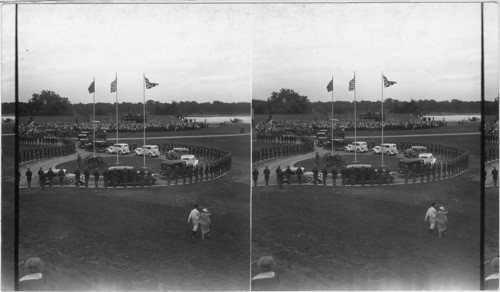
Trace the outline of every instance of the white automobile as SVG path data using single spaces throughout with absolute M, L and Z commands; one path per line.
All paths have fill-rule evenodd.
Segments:
M 352 143 L 347 145 L 345 150 L 348 152 L 354 152 L 361 153 L 368 152 L 368 147 L 366 142 L 354 142 Z
M 182 155 L 181 158 L 181 160 L 186 162 L 186 166 L 187 165 L 197 166 L 199 162 L 194 155 Z
M 382 153 L 386 155 L 397 155 L 398 153 L 397 146 L 396 144 L 384 143 L 379 146 L 375 146 L 371 151 L 372 154 L 382 154 Z
M 157 145 L 145 145 L 141 147 L 135 149 L 133 153 L 136 156 L 141 156 L 145 155 L 149 157 L 156 157 L 160 155 L 160 152 Z
M 130 153 L 129 146 L 128 144 L 124 143 L 118 143 L 111 146 L 106 149 L 106 153 L 111 154 L 117 153 L 121 155 L 124 155 Z
M 422 160 L 423 160 L 424 164 L 428 164 L 433 165 L 436 163 L 436 158 L 432 155 L 434 154 L 428 153 L 421 153 L 418 158 Z

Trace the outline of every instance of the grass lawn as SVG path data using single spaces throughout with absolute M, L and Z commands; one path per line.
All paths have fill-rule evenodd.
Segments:
M 400 290 L 479 289 L 480 242 L 479 223 L 479 183 L 457 177 L 445 182 L 423 184 L 417 188 L 405 185 L 372 187 L 341 188 L 334 189 L 310 186 L 284 188 L 281 192 L 274 188 L 258 188 L 253 190 L 252 213 L 253 224 L 252 259 L 256 260 L 263 255 L 274 255 L 278 263 L 277 272 L 279 276 L 282 290 L 382 290 L 395 289 Z M 430 239 L 425 235 L 429 225 L 423 221 L 430 200 L 449 209 L 448 237 L 441 239 L 434 237 Z M 253 274 L 257 272 L 253 266 Z
M 227 175 L 217 180 L 198 184 L 138 189 L 99 189 L 51 188 L 43 192 L 36 189 L 22 189 L 20 195 L 20 224 L 19 253 L 20 261 L 32 256 L 38 256 L 45 260 L 48 290 L 249 290 L 249 273 L 248 268 L 250 245 L 250 192 L 248 172 L 250 165 L 250 136 L 233 137 L 219 137 L 207 139 L 186 139 L 186 142 L 200 143 L 219 148 L 229 148 L 233 155 L 233 168 Z M 212 211 L 212 238 L 202 242 L 200 238 L 190 239 L 191 226 L 187 224 L 187 218 L 194 202 Z
M 279 275 L 282 290 L 408 290 L 479 289 L 480 247 L 480 136 L 463 136 L 398 138 L 412 141 L 431 142 L 457 146 L 469 150 L 471 155 L 470 169 L 458 177 L 446 181 L 426 183 L 416 186 L 408 185 L 342 188 L 329 188 L 310 186 L 293 186 L 278 190 L 274 187 L 254 188 L 252 196 L 252 261 L 263 255 L 274 255 L 278 263 L 277 271 Z M 435 201 L 438 206 L 445 205 L 449 210 L 449 237 L 441 239 L 426 237 L 428 226 L 423 219 L 431 201 Z M 485 242 L 492 247 L 498 244 L 498 197 L 496 197 L 496 208 L 489 207 L 490 224 L 487 228 L 492 239 Z M 252 274 L 257 273 L 256 267 L 252 266 Z M 495 198 L 490 198 L 492 206 Z M 301 162 L 306 164 L 314 160 Z

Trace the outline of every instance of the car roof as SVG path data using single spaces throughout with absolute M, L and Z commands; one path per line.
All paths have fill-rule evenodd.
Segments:
M 419 161 L 423 161 L 419 158 L 407 158 L 399 160 L 400 164 L 401 162 L 405 163 L 409 163 Z
M 107 169 L 109 170 L 133 170 L 136 168 L 133 166 L 112 166 Z
M 187 148 L 179 147 L 175 147 L 177 148 L 173 148 L 173 150 L 182 151 L 189 151 L 189 149 Z
M 187 155 L 183 155 L 182 154 L 181 159 L 186 158 L 195 158 L 195 156 L 190 154 L 185 154 Z
M 181 164 L 185 164 L 185 161 L 181 160 L 165 160 L 167 161 L 163 161 L 162 160 L 161 165 L 172 165 Z
M 419 156 L 430 156 L 428 155 L 432 156 L 432 153 L 420 153 Z
M 112 144 L 114 145 L 112 146 L 117 145 L 126 146 L 124 145 L 128 146 L 128 144 L 126 143 L 114 143 L 116 144 Z
M 410 148 L 415 149 L 428 149 L 426 147 L 422 146 L 413 146 Z
M 380 144 L 382 145 L 395 146 L 397 145 L 393 143 L 382 143 L 384 144 Z
M 373 167 L 371 166 L 373 165 L 365 164 L 356 164 L 354 165 L 349 165 L 345 168 L 349 169 L 353 168 L 354 169 L 369 168 Z
M 155 145 L 144 145 L 141 147 L 156 147 L 156 148 L 159 146 Z

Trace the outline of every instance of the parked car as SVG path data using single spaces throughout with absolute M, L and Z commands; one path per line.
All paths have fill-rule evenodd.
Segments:
M 399 165 L 398 174 L 403 177 L 411 177 L 414 175 L 418 176 L 425 172 L 424 166 L 424 162 L 422 159 L 418 158 L 407 158 L 399 160 Z
M 388 143 L 384 143 L 379 146 L 375 146 L 371 151 L 372 154 L 379 154 L 392 155 L 396 155 L 398 154 L 397 145 L 395 144 Z
M 95 141 L 95 146 L 97 154 L 98 153 L 106 153 L 108 148 L 114 144 L 112 142 L 102 141 Z M 93 142 L 90 142 L 85 145 L 85 150 L 88 151 L 93 152 L 94 144 Z
M 301 168 L 303 173 L 301 179 L 301 183 L 313 183 L 314 179 L 314 175 L 312 171 L 306 171 L 304 167 Z M 290 167 L 291 171 L 292 171 L 292 175 L 290 179 L 290 183 L 294 183 L 298 184 L 298 178 L 296 174 L 296 172 L 299 167 Z M 319 170 L 318 177 L 318 183 L 322 183 L 323 181 L 321 170 Z M 285 173 L 286 169 L 285 167 L 284 169 L 282 169 L 284 177 L 284 181 L 283 181 L 285 184 L 289 182 L 288 181 Z
M 66 169 L 63 169 L 65 176 L 63 180 L 63 185 L 75 185 L 76 180 L 75 178 L 75 174 L 71 173 L 68 173 Z M 52 170 L 54 174 L 52 181 L 52 185 L 58 185 L 60 184 L 59 180 L 58 173 L 60 169 L 52 169 Z M 45 176 L 45 185 L 49 185 L 48 174 L 48 170 L 46 170 L 45 172 L 44 170 Z M 80 180 L 80 184 L 84 185 L 83 179 L 83 175 Z
M 189 154 L 189 149 L 187 148 L 180 147 L 176 147 L 166 153 L 166 157 L 167 159 L 176 160 L 180 160 L 181 156 Z
M 183 155 L 181 156 L 181 160 L 186 162 L 186 166 L 187 165 L 197 166 L 199 161 L 198 160 L 194 155 L 189 155 Z
M 422 160 L 423 160 L 424 164 L 430 164 L 431 166 L 435 164 L 436 163 L 436 159 L 433 155 L 432 153 L 422 153 L 417 157 Z
M 371 165 L 367 164 L 356 164 L 354 165 L 348 165 L 346 168 L 347 171 L 346 184 L 355 184 L 362 183 L 362 172 L 365 171 L 365 177 L 364 182 L 365 184 L 374 183 L 378 182 L 375 176 L 376 175 L 372 175 L 372 180 L 370 181 L 369 171 L 379 171 L 380 168 L 385 175 L 387 168 L 384 166 L 380 167 L 375 167 Z M 384 184 L 388 183 L 392 183 L 394 179 L 394 173 L 392 171 L 387 178 L 384 174 L 382 182 Z M 354 182 L 351 181 L 352 177 L 351 176 L 351 172 L 354 172 Z
M 135 172 L 138 174 L 141 173 L 133 166 L 113 166 L 108 168 L 108 172 L 111 174 L 113 172 L 115 175 L 117 185 L 133 185 L 132 181 L 133 177 L 128 173 Z M 110 175 L 108 178 L 108 184 L 112 184 L 112 176 Z M 155 184 L 156 180 L 156 179 L 153 175 L 152 178 L 151 184 Z M 148 168 L 144 168 L 145 170 L 146 176 L 149 171 L 152 171 Z M 124 174 L 126 174 L 126 178 L 124 181 Z
M 128 144 L 124 143 L 117 143 L 107 148 L 106 153 L 111 154 L 117 153 L 120 155 L 124 155 L 130 153 L 129 146 Z
M 172 174 L 175 168 L 178 167 L 178 169 L 180 169 L 187 164 L 186 163 L 186 162 L 182 160 L 168 160 L 161 162 L 160 169 L 160 174 L 161 176 L 166 178 L 167 176 L 167 172 L 171 174 L 169 175 L 172 176 Z M 179 177 L 182 177 L 182 175 L 183 174 L 179 173 Z
M 423 153 L 427 153 L 427 148 L 423 146 L 411 146 L 411 148 L 406 150 L 405 149 L 404 156 L 407 158 L 417 158 L 419 154 Z
M 134 149 L 133 154 L 136 156 L 141 156 L 145 155 L 149 157 L 158 157 L 160 154 L 160 152 L 157 145 L 144 145 L 144 146 Z
M 347 145 L 345 149 L 346 151 L 350 152 L 354 152 L 361 153 L 368 152 L 368 147 L 366 142 L 354 142 L 352 143 Z
M 332 144 L 333 146 L 333 150 L 340 151 L 341 151 L 345 150 L 347 145 L 352 143 L 352 141 L 343 139 L 333 139 L 329 141 L 326 141 L 323 146 L 325 148 L 323 149 L 332 150 Z

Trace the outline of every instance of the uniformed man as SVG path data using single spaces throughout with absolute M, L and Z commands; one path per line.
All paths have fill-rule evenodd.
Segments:
M 60 169 L 58 172 L 58 176 L 60 184 L 60 186 L 63 186 L 63 182 L 65 175 L 64 171 L 62 170 L 64 169 Z
M 264 174 L 265 181 L 265 185 L 268 186 L 269 182 L 270 175 L 270 171 L 267 166 L 266 166 L 263 172 Z
M 256 167 L 255 169 L 254 167 L 254 169 L 252 173 L 253 185 L 255 187 L 257 187 L 257 183 L 259 172 Z
M 323 180 L 323 185 L 326 186 L 326 183 L 328 174 L 328 170 L 326 166 L 325 164 L 322 170 Z
M 97 168 L 96 168 L 93 174 L 95 183 L 95 188 L 99 188 L 98 187 L 99 178 L 100 174 Z
M 289 165 L 288 167 L 287 165 L 287 169 L 285 171 L 285 175 L 287 180 L 287 184 L 289 185 L 291 184 L 291 180 L 292 172 Z
M 49 184 L 49 186 L 52 186 L 52 181 L 54 176 L 54 172 L 52 170 L 50 166 L 49 169 L 47 173 L 47 177 Z
M 316 164 L 313 168 L 313 181 L 314 185 L 317 185 L 319 178 L 318 180 L 319 174 L 319 170 Z
M 29 167 L 25 173 L 27 180 L 28 188 L 31 188 L 32 174 L 32 172 Z
M 41 167 L 38 173 L 39 177 L 39 183 L 42 191 L 44 191 L 45 187 L 45 173 L 42 169 Z
M 336 183 L 338 172 L 335 166 L 334 165 L 331 171 L 332 175 L 332 181 L 334 188 L 336 185 Z
M 86 168 L 84 172 L 85 186 L 85 188 L 88 188 L 88 182 L 90 178 L 90 172 L 88 168 Z
M 74 173 L 75 175 L 75 183 L 78 188 L 80 185 L 80 181 L 81 175 L 80 170 L 81 169 L 77 168 Z

